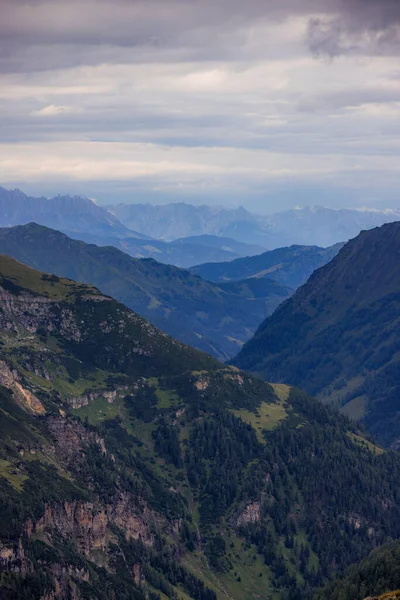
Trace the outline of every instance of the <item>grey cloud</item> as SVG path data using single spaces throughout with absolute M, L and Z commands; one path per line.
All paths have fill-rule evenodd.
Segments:
M 31 0 L 0 0 L 0 136 L 5 166 L 12 160 L 21 161 L 19 186 L 37 185 L 39 193 L 82 192 L 109 200 L 114 191 L 122 199 L 186 199 L 210 202 L 233 198 L 256 203 L 266 198 L 295 203 L 332 202 L 336 193 L 347 203 L 345 192 L 355 181 L 361 202 L 373 179 L 377 198 L 389 180 L 387 172 L 395 172 L 392 159 L 386 164 L 382 157 L 399 154 L 398 118 L 390 105 L 400 101 L 395 61 L 363 61 L 361 68 L 349 57 L 330 65 L 310 59 L 309 49 L 315 54 L 332 57 L 350 53 L 397 55 L 398 0 L 278 0 Z M 215 163 L 228 166 L 215 185 L 212 169 L 207 173 L 167 171 L 160 175 L 100 182 L 97 174 L 87 176 L 92 180 L 78 181 L 64 174 L 64 154 L 54 155 L 60 163 L 38 184 L 25 169 L 24 146 L 31 144 L 46 158 L 51 141 L 67 145 L 89 140 L 94 145 L 90 159 L 94 162 L 109 152 L 112 159 L 116 142 L 126 143 L 129 148 L 120 158 L 128 160 L 134 143 L 160 145 L 167 151 L 178 148 L 183 161 L 197 148 L 204 150 L 205 159 L 217 149 L 231 149 L 227 163 L 215 152 Z M 308 188 L 297 179 L 298 163 L 309 155 L 332 166 L 332 174 L 308 176 Z M 246 149 L 265 157 L 265 165 L 260 159 L 260 173 L 242 175 L 235 170 L 242 165 L 237 156 Z M 264 180 L 261 171 L 269 168 L 269 151 L 281 154 L 282 174 L 277 174 L 280 184 Z M 350 163 L 353 159 L 369 166 L 346 176 L 337 159 L 345 155 Z M 357 112 L 359 106 L 378 104 L 383 113 L 374 119 Z M 158 160 L 156 149 L 142 159 L 149 165 Z M 369 167 L 375 155 L 382 159 L 372 177 Z M 216 85 L 203 82 L 215 69 L 217 76 Z M 392 191 L 386 193 L 397 197 L 397 183 L 391 180 Z M 54 106 L 54 113 L 41 113 Z
M 82 64 L 95 65 L 106 62 L 163 62 L 204 61 L 256 58 L 273 54 L 274 50 L 265 39 L 264 46 L 247 47 L 246 30 L 265 21 L 279 23 L 287 17 L 312 14 L 305 33 L 308 46 L 313 54 L 334 57 L 342 54 L 355 53 L 396 55 L 400 50 L 400 0 L 266 0 L 150 0 L 46 0 L 1 0 L 0 39 L 0 71 L 8 73 L 61 68 Z
M 331 58 L 345 54 L 358 54 L 392 56 L 400 54 L 400 2 L 396 0 L 331 0 L 328 10 L 328 16 L 310 18 L 307 31 L 307 42 L 312 53 L 317 56 L 327 56 Z
M 400 88 L 386 89 L 380 89 L 367 84 L 364 86 L 353 87 L 349 85 L 344 89 L 340 91 L 334 91 L 317 95 L 312 93 L 299 99 L 297 107 L 300 112 L 317 112 L 328 113 L 337 110 L 356 108 L 362 105 L 400 102 Z
M 127 61 L 132 62 L 141 61 L 168 62 L 224 59 L 246 57 L 247 53 L 245 34 L 246 28 L 263 20 L 277 23 L 291 15 L 306 14 L 315 7 L 315 0 L 282 0 L 278 3 L 274 0 L 156 0 L 69 0 L 37 0 L 31 3 L 20 0 L 2 0 L 0 26 L 0 68 L 4 72 L 61 68 L 81 64 L 99 64 L 105 59 L 109 62 Z M 259 54 L 268 49 L 268 40 L 263 46 L 256 49 Z

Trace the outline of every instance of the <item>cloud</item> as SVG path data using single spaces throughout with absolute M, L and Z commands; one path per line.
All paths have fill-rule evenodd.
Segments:
M 314 55 L 334 57 L 346 54 L 394 56 L 400 54 L 400 2 L 396 0 L 332 0 L 328 14 L 321 16 L 314 16 L 309 19 L 307 31 L 307 37 L 310 50 Z
M 51 104 L 40 109 L 32 111 L 30 114 L 33 116 L 42 117 L 52 117 L 60 115 L 70 114 L 74 113 L 81 112 L 81 109 L 70 106 L 63 106 Z
M 69 190 L 99 195 L 115 188 L 163 199 L 186 195 L 216 202 L 239 196 L 242 203 L 275 190 L 293 196 L 293 204 L 298 204 L 297 188 L 313 204 L 326 196 L 332 203 L 333 189 L 345 186 L 350 198 L 369 196 L 372 183 L 396 202 L 395 159 L 400 150 L 398 40 L 398 2 L 369 0 L 176 0 L 0 0 L 0 169 L 4 184 L 52 186 L 51 193 Z M 349 203 L 347 193 L 340 193 L 336 202 Z

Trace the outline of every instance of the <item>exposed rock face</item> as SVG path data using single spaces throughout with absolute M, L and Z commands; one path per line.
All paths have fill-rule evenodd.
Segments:
M 10 389 L 14 384 L 14 383 L 20 379 L 18 372 L 15 370 L 11 370 L 8 366 L 4 361 L 0 360 L 0 384 Z
M 147 545 L 152 545 L 154 537 L 152 533 L 155 523 L 154 514 L 142 503 L 136 502 L 127 494 L 120 494 L 115 499 L 113 503 L 105 506 L 87 502 L 66 502 L 62 504 L 46 505 L 45 511 L 42 517 L 34 524 L 31 519 L 26 523 L 25 532 L 29 537 L 55 530 L 66 540 L 73 540 L 76 544 L 79 551 L 89 558 L 93 558 L 92 553 L 97 550 L 106 552 L 109 542 L 114 538 L 109 528 L 112 523 L 123 530 L 127 539 L 140 539 Z M 16 558 L 9 548 L 0 549 L 0 561 L 3 553 L 5 561 L 16 560 Z
M 79 600 L 81 597 L 73 580 L 78 580 L 88 582 L 89 580 L 89 575 L 87 571 L 68 565 L 53 564 L 51 570 L 55 589 L 42 596 L 41 600 Z
M 244 510 L 239 516 L 237 520 L 237 527 L 245 526 L 249 524 L 259 522 L 261 518 L 261 502 L 254 502 L 247 505 Z
M 142 567 L 140 563 L 137 563 L 133 565 L 132 570 L 134 580 L 136 585 L 139 586 L 143 583 L 144 579 L 144 577 L 142 571 Z
M 127 539 L 141 539 L 146 545 L 152 545 L 154 538 L 152 531 L 156 524 L 156 520 L 153 514 L 143 502 L 138 503 L 133 500 L 128 494 L 121 493 L 113 505 L 109 507 L 108 512 L 109 518 L 119 527 L 125 532 Z
M 50 416 L 46 422 L 48 427 L 57 443 L 57 448 L 56 450 L 62 459 L 68 461 L 77 459 L 83 452 L 82 443 L 96 443 L 100 448 L 103 454 L 107 454 L 104 441 L 100 436 L 87 431 L 83 425 L 79 422 L 70 420 L 62 417 Z
M 36 415 L 42 415 L 46 412 L 44 406 L 36 396 L 30 391 L 24 388 L 19 381 L 20 377 L 17 371 L 10 369 L 5 362 L 0 360 L 0 384 L 12 391 L 15 399 L 23 408 Z
M 23 388 L 21 384 L 15 381 L 14 388 L 14 395 L 16 399 L 20 401 L 25 408 L 31 412 L 36 415 L 42 415 L 46 412 L 44 406 L 40 401 L 33 393 L 28 390 Z
M 0 286 L 0 328 L 12 332 L 26 335 L 26 332 L 33 334 L 40 329 L 49 332 L 59 332 L 66 340 L 78 342 L 82 339 L 82 334 L 76 320 L 76 316 L 73 310 L 59 302 L 52 299 L 23 292 L 17 296 L 10 293 Z M 88 296 L 81 299 L 86 300 L 109 300 L 108 298 L 100 296 Z
M 110 391 L 106 391 L 90 392 L 86 394 L 79 396 L 67 398 L 67 401 L 70 406 L 75 409 L 78 409 L 84 406 L 86 406 L 91 402 L 95 400 L 100 397 L 102 397 L 106 399 L 108 403 L 112 404 L 115 400 L 117 396 L 117 390 Z
M 44 514 L 40 520 L 35 524 L 29 521 L 26 528 L 28 536 L 42 532 L 48 529 L 52 530 L 56 530 L 66 539 L 71 539 L 75 540 L 78 549 L 88 557 L 93 550 L 105 550 L 107 545 L 108 539 L 107 527 L 109 520 L 105 509 L 90 503 L 66 502 L 61 505 L 47 505 Z
M 205 391 L 208 387 L 210 382 L 208 377 L 202 375 L 199 378 L 194 384 L 195 387 L 197 391 Z
M 27 573 L 27 564 L 24 550 L 21 539 L 20 539 L 18 544 L 11 546 L 5 545 L 0 542 L 0 572 L 5 571 L 9 571 L 23 573 Z
M 49 331 L 54 330 L 54 315 L 50 315 L 50 308 L 53 303 L 51 299 L 40 296 L 34 296 L 24 292 L 17 296 L 12 295 L 0 286 L 0 304 L 2 308 L 0 312 L 0 328 L 17 333 L 16 320 L 22 328 L 31 333 L 35 333 L 40 326 L 44 327 Z

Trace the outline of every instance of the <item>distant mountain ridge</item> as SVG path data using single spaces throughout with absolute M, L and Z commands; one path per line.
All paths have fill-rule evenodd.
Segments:
M 217 248 L 228 252 L 235 253 L 240 256 L 251 256 L 261 254 L 266 250 L 263 246 L 244 243 L 231 238 L 208 234 L 204 234 L 202 235 L 185 237 L 174 240 L 174 245 L 182 244 L 187 245 L 203 246 L 207 248 Z
M 326 402 L 334 402 L 350 416 L 362 420 L 381 443 L 396 448 L 400 447 L 400 418 L 399 414 L 400 372 L 400 223 L 396 222 L 362 233 L 346 244 L 332 261 L 312 274 L 308 281 L 286 302 L 279 307 L 259 328 L 252 340 L 248 341 L 234 361 L 236 365 L 274 381 L 281 381 L 302 387 Z
M 109 210 L 128 227 L 155 238 L 170 241 L 182 237 L 197 236 L 206 234 L 232 238 L 245 243 L 260 245 L 270 250 L 275 248 L 293 245 L 315 245 L 326 247 L 341 241 L 346 241 L 359 234 L 361 230 L 370 229 L 388 222 L 400 220 L 400 210 L 374 210 L 334 209 L 317 206 L 288 210 L 269 215 L 254 214 L 241 207 L 235 209 L 203 205 L 195 206 L 183 203 L 162 205 L 138 204 L 124 204 L 108 206 Z
M 56 196 L 50 199 L 44 197 L 36 198 L 28 196 L 18 189 L 10 191 L 0 186 L 0 226 L 7 227 L 25 224 L 31 222 L 36 222 L 49 227 L 62 230 L 68 230 L 72 233 L 86 233 L 119 238 L 127 237 L 146 238 L 146 237 L 134 231 L 130 230 L 124 225 L 111 213 L 88 198 L 79 196 Z
M 229 261 L 240 257 L 253 255 L 262 249 L 258 246 L 250 245 L 231 240 L 227 244 L 227 238 L 220 238 L 216 236 L 210 236 L 215 242 L 207 244 L 202 240 L 198 243 L 196 238 L 183 238 L 179 240 L 170 242 L 152 239 L 137 239 L 130 237 L 120 239 L 115 237 L 108 237 L 83 233 L 78 234 L 63 230 L 66 234 L 75 239 L 101 246 L 114 246 L 135 258 L 152 258 L 165 264 L 170 264 L 184 268 L 188 268 L 197 263 L 204 260 L 212 262 Z
M 268 251 L 256 256 L 237 259 L 229 262 L 215 263 L 208 263 L 192 267 L 191 271 L 205 279 L 216 282 L 228 282 L 251 278 L 261 279 L 266 278 L 272 279 L 290 287 L 296 288 L 303 284 L 315 269 L 319 268 L 334 258 L 344 244 L 340 243 L 324 249 L 316 246 L 292 246 Z
M 171 335 L 182 341 L 225 361 L 236 354 L 242 343 L 249 339 L 264 318 L 294 291 L 290 288 L 272 280 L 265 279 L 259 282 L 240 282 L 234 287 L 210 283 L 187 271 L 173 266 L 159 263 L 152 259 L 135 259 L 114 247 L 100 247 L 72 239 L 57 231 L 33 223 L 12 228 L 0 229 L 0 254 L 11 256 L 32 267 L 99 287 L 101 291 L 114 297 Z
M 211 239 L 181 239 L 177 243 L 154 239 L 146 233 L 137 233 L 121 223 L 116 216 L 87 197 L 77 196 L 56 196 L 50 199 L 43 197 L 36 198 L 28 196 L 19 190 L 10 190 L 0 187 L 0 226 L 9 227 L 34 222 L 61 231 L 73 238 L 103 246 L 112 245 L 137 258 L 154 258 L 161 262 L 187 268 L 200 262 L 230 260 L 243 256 L 253 255 L 263 251 L 263 247 L 245 244 L 232 239 L 220 239 L 213 235 Z

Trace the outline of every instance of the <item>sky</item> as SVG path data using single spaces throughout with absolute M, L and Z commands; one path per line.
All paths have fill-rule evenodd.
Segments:
M 400 207 L 400 0 L 29 0 L 0 0 L 0 185 L 39 195 L 86 194 L 102 203 L 141 202 L 163 203 L 181 201 L 232 206 L 242 205 L 257 212 L 272 212 L 296 206 L 321 205 L 335 207 Z

